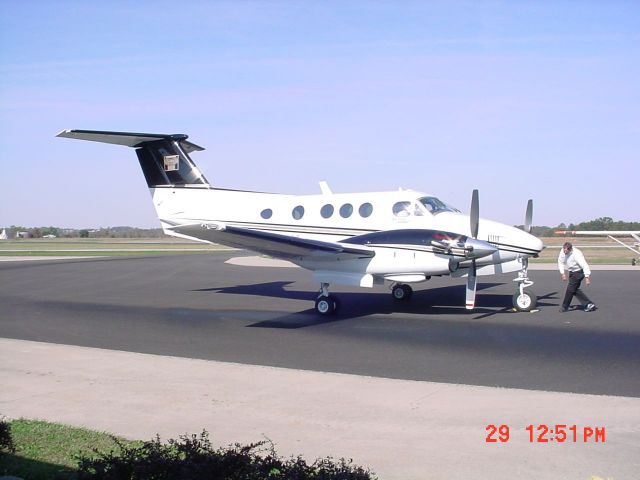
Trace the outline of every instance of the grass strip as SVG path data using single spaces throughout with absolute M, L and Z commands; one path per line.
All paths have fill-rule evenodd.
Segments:
M 20 419 L 11 421 L 11 433 L 16 449 L 15 453 L 0 452 L 0 475 L 12 475 L 31 480 L 59 479 L 64 480 L 77 478 L 78 455 L 94 457 L 93 448 L 101 452 L 118 451 L 118 447 L 111 434 L 37 420 Z M 134 443 L 120 439 L 125 445 Z

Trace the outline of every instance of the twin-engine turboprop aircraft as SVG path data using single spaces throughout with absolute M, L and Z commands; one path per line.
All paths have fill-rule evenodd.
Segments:
M 396 300 L 409 300 L 413 290 L 408 284 L 426 281 L 435 276 L 467 277 L 466 309 L 474 309 L 477 276 L 518 271 L 517 289 L 512 300 L 516 309 L 527 312 L 536 306 L 536 296 L 525 288 L 534 284 L 527 276 L 528 258 L 537 256 L 544 247 L 539 239 L 531 235 L 532 201 L 528 205 L 525 220 L 525 230 L 479 218 L 478 191 L 473 192 L 470 215 L 465 215 L 433 195 L 407 190 L 367 193 L 333 194 L 325 183 L 321 183 L 322 194 L 297 196 L 213 188 L 188 155 L 204 149 L 186 140 L 188 135 L 177 134 L 171 135 L 78 130 L 65 130 L 57 136 L 129 146 L 135 149 L 164 232 L 168 235 L 245 249 L 290 261 L 313 272 L 321 287 L 315 303 L 316 312 L 325 315 L 337 312 L 338 299 L 329 293 L 330 284 L 371 287 L 375 284 L 389 284 Z

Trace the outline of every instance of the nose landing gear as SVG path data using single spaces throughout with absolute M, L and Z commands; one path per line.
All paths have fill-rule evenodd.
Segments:
M 517 289 L 512 298 L 513 307 L 520 312 L 528 312 L 536 308 L 537 302 L 537 297 L 531 290 L 526 290 L 524 289 L 531 286 L 535 283 L 528 278 L 528 258 L 521 258 L 522 268 L 518 273 L 518 277 L 512 281 L 517 282 Z

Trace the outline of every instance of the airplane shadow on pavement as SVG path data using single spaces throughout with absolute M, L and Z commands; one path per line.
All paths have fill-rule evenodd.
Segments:
M 325 317 L 318 315 L 312 305 L 316 293 L 300 290 L 290 290 L 285 288 L 295 282 L 277 281 L 257 284 L 199 289 L 193 291 L 207 291 L 225 294 L 255 296 L 310 301 L 310 308 L 276 318 L 257 322 L 246 326 L 251 327 L 295 329 L 325 324 L 372 315 L 387 315 L 397 313 L 424 315 L 477 315 L 472 319 L 482 319 L 496 314 L 512 312 L 512 294 L 492 294 L 488 293 L 476 296 L 476 307 L 472 312 L 464 309 L 465 285 L 453 285 L 414 291 L 410 301 L 394 301 L 389 293 L 373 292 L 334 292 L 340 304 L 340 310 L 336 315 Z M 538 306 L 553 306 L 557 304 L 547 302 L 555 297 L 556 292 L 551 292 L 538 297 Z M 487 282 L 477 284 L 477 291 L 487 290 L 504 284 Z

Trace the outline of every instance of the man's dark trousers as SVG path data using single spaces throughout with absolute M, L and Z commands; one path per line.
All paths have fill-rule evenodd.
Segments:
M 562 305 L 565 309 L 569 308 L 571 302 L 574 295 L 579 299 L 583 306 L 585 306 L 592 302 L 584 293 L 580 288 L 581 283 L 585 277 L 582 270 L 577 270 L 579 271 L 569 273 L 569 277 L 568 284 L 565 295 Z

